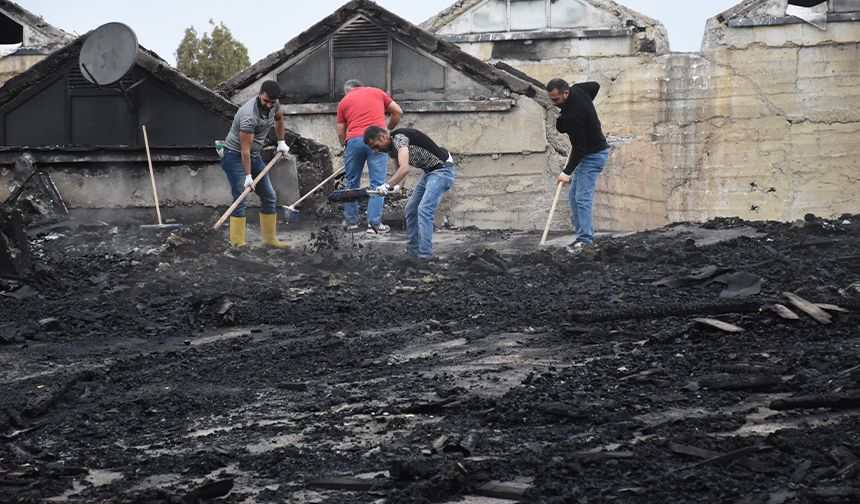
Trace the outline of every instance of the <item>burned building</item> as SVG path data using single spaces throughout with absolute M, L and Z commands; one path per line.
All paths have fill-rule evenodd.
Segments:
M 670 144 L 683 144 L 684 152 L 668 149 L 664 163 L 670 171 L 668 200 L 672 219 L 704 220 L 714 216 L 739 216 L 753 220 L 795 220 L 807 213 L 834 217 L 860 209 L 860 170 L 856 161 L 860 151 L 856 139 L 860 130 L 860 4 L 855 0 L 808 1 L 804 0 L 762 0 L 745 2 L 708 20 L 701 53 L 671 57 L 666 83 L 667 95 L 684 97 L 671 110 L 666 132 Z M 814 24 L 797 17 L 813 13 Z
M 584 57 L 629 56 L 645 53 L 663 54 L 669 51 L 667 34 L 662 24 L 610 0 L 460 0 L 420 26 L 447 41 L 457 44 L 466 51 L 482 59 L 510 63 L 542 81 L 555 77 L 540 70 L 548 60 Z
M 709 20 L 700 53 L 667 53 L 664 29 L 656 22 L 611 2 L 570 0 L 581 5 L 578 32 L 552 27 L 552 10 L 539 1 L 509 3 L 510 12 L 531 3 L 538 19 L 545 12 L 549 25 L 531 30 L 514 30 L 513 17 L 504 18 L 503 1 L 460 1 L 423 25 L 491 63 L 504 55 L 508 64 L 542 81 L 560 75 L 572 81 L 594 80 L 602 84 L 596 103 L 613 150 L 600 181 L 595 206 L 596 221 L 611 229 L 644 229 L 684 220 L 700 221 L 719 216 L 739 216 L 750 219 L 794 220 L 809 212 L 829 216 L 858 211 L 857 145 L 851 140 L 857 135 L 858 85 L 860 29 L 857 1 L 799 2 L 784 0 L 747 1 Z M 801 4 L 816 4 L 819 28 L 790 13 L 804 15 Z M 478 32 L 491 12 L 496 12 L 497 26 L 489 33 Z M 506 48 L 519 39 L 535 47 L 516 52 Z M 615 25 L 607 26 L 606 19 L 593 13 L 603 7 L 605 15 L 615 14 Z M 632 28 L 631 39 L 622 39 L 619 25 Z M 655 43 L 655 52 L 642 50 L 648 47 L 649 36 Z M 605 30 L 613 26 L 618 37 L 610 38 Z M 568 47 L 577 48 L 576 54 L 566 52 Z
M 458 167 L 458 180 L 437 216 L 453 225 L 473 225 L 486 228 L 538 229 L 545 221 L 554 185 L 551 177 L 562 163 L 563 147 L 548 132 L 553 129 L 555 113 L 540 85 L 481 61 L 369 1 L 353 0 L 292 40 L 281 49 L 233 77 L 218 89 L 237 104 L 256 94 L 262 80 L 275 78 L 286 92 L 282 98 L 288 127 L 329 147 L 334 154 L 340 151 L 336 130 L 335 114 L 345 81 L 354 78 L 387 91 L 406 111 L 401 126 L 420 128 L 455 154 Z
M 13 2 L 6 0 L 0 0 L 0 86 L 12 77 L 23 72 L 55 50 L 72 41 L 74 37 L 46 22 L 41 18 L 22 8 Z
M 1 199 L 13 185 L 12 166 L 26 151 L 39 168 L 50 172 L 62 197 L 70 208 L 122 208 L 151 207 L 153 203 L 141 126 L 146 126 L 162 202 L 170 206 L 209 206 L 229 204 L 232 200 L 213 143 L 226 135 L 237 107 L 199 83 L 183 75 L 153 53 L 139 48 L 132 69 L 119 82 L 127 91 L 94 85 L 82 75 L 78 60 L 81 48 L 88 35 L 84 35 L 5 84 L 0 90 L 0 188 Z M 283 198 L 290 198 L 298 193 L 295 158 L 290 157 L 273 170 L 273 182 Z M 313 145 L 290 132 L 300 164 Z

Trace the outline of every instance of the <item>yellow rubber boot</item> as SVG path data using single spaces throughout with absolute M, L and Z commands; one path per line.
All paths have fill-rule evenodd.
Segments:
M 242 247 L 246 245 L 245 233 L 246 229 L 246 217 L 235 217 L 231 216 L 229 225 L 230 237 L 230 245 L 236 247 Z
M 264 246 L 279 248 L 287 248 L 290 246 L 287 243 L 279 241 L 276 235 L 276 226 L 277 214 L 264 214 L 260 213 L 260 227 L 262 242 Z

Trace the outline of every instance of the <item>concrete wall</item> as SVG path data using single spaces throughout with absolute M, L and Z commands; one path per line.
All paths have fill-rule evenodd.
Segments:
M 113 160 L 96 163 L 37 163 L 37 167 L 48 171 L 66 205 L 71 209 L 138 208 L 154 208 L 148 168 L 145 162 L 133 162 Z M 178 206 L 229 206 L 232 202 L 230 188 L 220 164 L 214 163 L 178 161 L 154 164 L 160 203 L 163 207 Z M 298 184 L 295 159 L 289 158 L 278 163 L 270 172 L 278 197 L 279 204 L 292 203 L 298 196 Z M 4 166 L 0 171 L 0 201 L 7 199 L 13 185 L 14 169 Z M 259 206 L 259 199 L 252 195 L 249 206 Z
M 751 219 L 795 220 L 807 213 L 830 217 L 860 212 L 860 164 L 857 160 L 860 155 L 860 39 L 860 22 L 829 23 L 826 32 L 806 24 L 733 29 L 710 21 L 701 56 L 696 56 L 688 82 L 695 91 L 687 96 L 684 106 L 698 112 L 687 139 L 688 152 L 701 161 L 685 173 L 670 173 L 670 187 L 679 188 L 669 192 L 670 220 L 700 220 L 715 216 L 738 216 Z M 670 156 L 666 166 L 675 166 L 675 158 Z M 708 83 L 703 86 L 693 86 L 696 79 Z M 676 134 L 681 129 L 672 125 L 671 131 Z
M 663 162 L 664 149 L 657 136 L 657 125 L 666 120 L 668 104 L 664 99 L 667 57 L 650 54 L 630 54 L 630 38 L 607 38 L 606 51 L 599 50 L 598 41 L 591 41 L 595 51 L 575 57 L 565 53 L 549 53 L 542 60 L 505 60 L 512 66 L 543 82 L 560 76 L 574 82 L 592 80 L 601 83 L 601 90 L 595 102 L 603 127 L 611 146 L 610 157 L 599 183 L 594 205 L 595 219 L 599 230 L 623 231 L 659 227 L 668 223 L 667 180 Z M 554 118 L 547 128 L 547 133 L 551 141 L 563 155 L 556 158 L 549 171 L 557 174 L 563 166 L 570 146 L 566 135 L 560 135 L 554 130 Z M 566 229 L 570 228 L 570 216 L 564 201 L 554 220 L 554 229 Z M 491 43 L 475 43 L 463 48 L 469 52 L 492 53 Z M 553 192 L 551 187 L 542 191 Z
M 547 121 L 554 121 L 543 106 L 530 98 L 518 96 L 515 105 L 508 111 L 480 112 L 435 112 L 407 113 L 399 126 L 419 128 L 453 153 L 458 170 L 455 186 L 446 196 L 437 214 L 437 222 L 457 226 L 475 226 L 486 228 L 539 229 L 545 223 L 553 188 L 552 175 L 561 159 L 547 140 Z M 336 119 L 334 114 L 287 115 L 287 125 L 303 137 L 311 138 L 330 148 L 336 169 L 344 165 L 336 133 Z M 408 187 L 414 187 L 422 172 L 414 169 L 404 183 Z M 393 161 L 389 163 L 389 173 L 393 173 L 395 167 Z
M 543 59 L 504 60 L 509 64 L 544 82 L 559 75 L 572 81 L 595 80 L 602 86 L 595 103 L 613 151 L 600 182 L 595 202 L 595 220 L 598 230 L 629 230 L 651 228 L 678 221 L 701 221 L 720 216 L 738 216 L 746 219 L 791 221 L 809 212 L 828 217 L 860 212 L 860 141 L 860 22 L 829 23 L 825 32 L 804 23 L 752 28 L 733 28 L 710 21 L 701 53 L 645 54 L 627 55 L 612 43 L 605 46 L 606 52 L 594 51 L 581 57 L 554 57 L 550 51 Z M 461 43 L 466 51 L 480 56 L 492 54 L 492 43 Z M 550 142 L 568 148 L 567 138 L 560 138 L 549 129 Z M 524 176 L 546 163 L 542 159 L 533 167 L 523 167 Z M 563 228 L 565 215 L 556 219 L 556 227 Z
M 0 87 L 12 78 L 22 73 L 46 57 L 43 55 L 13 55 L 15 54 L 0 58 Z

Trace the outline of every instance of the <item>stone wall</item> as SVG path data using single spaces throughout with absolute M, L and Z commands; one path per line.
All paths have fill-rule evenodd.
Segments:
M 559 75 L 572 81 L 595 80 L 602 86 L 595 103 L 613 149 L 595 199 L 595 220 L 599 230 L 630 230 L 652 228 L 678 221 L 701 221 L 720 216 L 738 216 L 746 219 L 791 221 L 809 212 L 828 217 L 860 212 L 857 195 L 860 187 L 860 61 L 860 22 L 830 23 L 824 32 L 804 23 L 752 28 L 732 28 L 710 21 L 701 53 L 643 54 L 589 54 L 579 57 L 504 61 L 543 82 Z M 491 43 L 463 43 L 464 50 L 474 54 L 492 54 Z M 560 138 L 549 128 L 550 143 L 568 148 L 567 138 Z M 567 211 L 560 211 L 555 228 L 567 228 Z M 522 165 L 523 175 L 542 168 L 547 161 L 541 160 L 533 168 Z
M 10 79 L 22 73 L 46 57 L 43 55 L 11 55 L 0 58 L 0 86 Z
M 96 162 L 60 161 L 49 163 L 37 162 L 37 167 L 48 171 L 66 205 L 71 209 L 87 209 L 154 208 L 148 168 L 145 160 L 131 160 L 113 159 Z M 229 206 L 232 202 L 229 185 L 219 164 L 207 162 L 174 161 L 170 162 L 156 162 L 154 166 L 160 203 L 163 207 L 178 206 Z M 296 200 L 298 195 L 295 159 L 291 158 L 279 163 L 269 172 L 278 195 L 279 204 L 286 204 Z M 0 171 L 0 201 L 7 199 L 13 184 L 14 170 L 4 166 Z M 251 195 L 249 206 L 259 206 L 259 199 Z
M 515 104 L 508 111 L 436 112 L 407 112 L 399 126 L 419 128 L 454 154 L 458 170 L 455 186 L 446 196 L 437 214 L 437 222 L 455 226 L 477 226 L 483 228 L 539 229 L 545 222 L 553 190 L 552 176 L 561 158 L 547 140 L 548 121 L 555 120 L 539 102 L 523 96 L 515 96 Z M 336 170 L 344 165 L 336 133 L 336 120 L 334 114 L 291 114 L 285 116 L 288 127 L 304 137 L 312 138 L 330 148 Z M 404 184 L 413 188 L 422 172 L 413 169 Z M 395 170 L 393 160 L 389 165 L 389 174 Z

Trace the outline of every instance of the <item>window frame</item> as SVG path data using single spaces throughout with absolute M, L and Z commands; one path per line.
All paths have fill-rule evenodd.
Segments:
M 506 10 L 506 16 L 507 20 L 506 27 L 503 31 L 473 31 L 472 17 L 476 11 L 486 6 L 489 2 L 478 5 L 469 11 L 469 28 L 471 33 L 500 33 L 531 32 L 545 30 L 562 30 L 579 28 L 583 27 L 573 27 L 557 28 L 553 27 L 552 14 L 552 0 L 543 0 L 544 4 L 544 15 L 545 23 L 542 28 L 528 29 L 512 29 L 512 18 L 511 14 L 512 10 L 511 4 L 518 0 L 505 0 Z M 587 9 L 587 5 L 579 0 L 574 0 L 581 4 Z M 530 1 L 528 0 L 519 0 L 522 1 Z
M 844 11 L 845 10 L 835 11 L 835 5 L 836 0 L 828 0 L 828 14 L 844 14 L 860 12 L 860 4 L 856 9 Z

